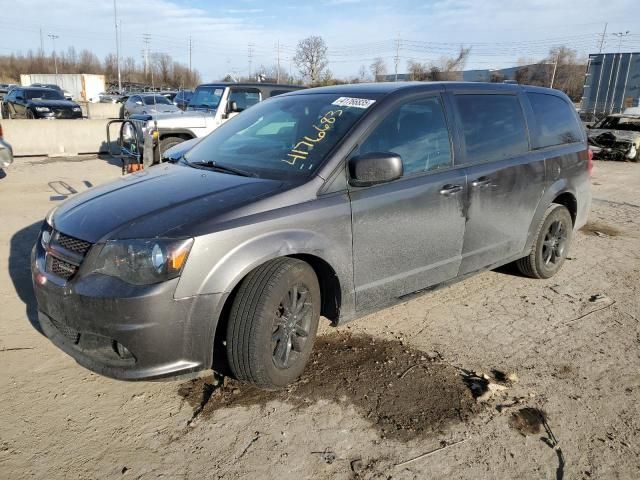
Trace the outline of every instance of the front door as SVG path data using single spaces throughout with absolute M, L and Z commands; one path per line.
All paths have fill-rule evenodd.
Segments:
M 351 187 L 354 277 L 356 292 L 356 310 L 364 310 L 387 303 L 393 299 L 455 277 L 460 264 L 465 221 L 463 196 L 465 191 L 465 171 L 453 167 L 452 151 L 449 133 L 440 95 L 432 95 L 401 104 L 382 120 L 367 137 L 354 154 L 373 152 L 392 152 L 402 157 L 404 173 L 402 178 L 391 183 L 362 188 Z
M 525 246 L 530 225 L 545 187 L 545 160 L 543 155 L 530 151 L 526 124 L 520 100 L 517 94 L 456 94 L 454 98 L 465 154 L 463 160 L 467 173 L 467 217 L 460 274 L 466 274 L 500 262 L 522 252 Z

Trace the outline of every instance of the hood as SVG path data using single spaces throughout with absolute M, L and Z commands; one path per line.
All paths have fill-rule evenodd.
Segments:
M 166 123 L 169 126 L 178 125 L 182 128 L 205 128 L 207 125 L 207 118 L 213 116 L 215 112 L 212 114 L 201 111 L 183 111 L 172 105 L 174 111 L 170 113 L 164 113 L 156 118 L 161 126 Z
M 149 105 L 147 109 L 153 112 L 179 112 L 180 110 L 174 105 L 156 104 L 158 105 Z
M 589 139 L 592 139 L 597 141 L 597 137 L 603 134 L 610 134 L 614 136 L 616 142 L 622 141 L 631 142 L 635 142 L 640 139 L 640 132 L 624 130 L 598 129 L 588 129 L 588 135 Z
M 178 165 L 164 165 L 122 177 L 115 181 L 79 194 L 61 204 L 53 213 L 52 223 L 55 228 L 68 235 L 94 243 L 108 239 L 168 237 L 187 237 L 201 235 L 215 221 L 217 216 L 285 189 L 285 184 L 279 181 L 227 174 Z
M 58 100 L 36 99 L 32 99 L 27 102 L 33 106 L 40 106 L 61 108 L 72 108 L 79 106 L 75 102 L 67 100 Z

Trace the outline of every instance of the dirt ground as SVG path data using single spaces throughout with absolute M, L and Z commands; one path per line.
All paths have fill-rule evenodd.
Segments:
M 265 393 L 232 381 L 205 377 L 193 380 L 129 383 L 102 378 L 80 367 L 34 329 L 35 310 L 27 258 L 45 212 L 66 197 L 120 175 L 119 167 L 104 160 L 88 159 L 81 161 L 18 159 L 0 179 L 0 479 L 39 478 L 133 478 L 424 479 L 494 479 L 499 478 L 640 479 L 640 164 L 596 162 L 593 180 L 594 201 L 589 226 L 576 234 L 569 259 L 558 276 L 545 281 L 522 278 L 507 268 L 478 275 L 466 281 L 369 316 L 337 329 L 323 324 L 312 361 L 300 381 L 285 391 Z

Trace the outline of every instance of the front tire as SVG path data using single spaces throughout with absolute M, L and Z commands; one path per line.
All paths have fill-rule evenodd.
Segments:
M 573 224 L 571 215 L 565 206 L 558 204 L 552 204 L 548 208 L 539 226 L 535 242 L 529 255 L 517 261 L 516 264 L 521 273 L 530 277 L 540 279 L 550 278 L 560 270 L 568 254 L 573 232 Z
M 320 288 L 315 272 L 306 262 L 287 257 L 268 262 L 252 271 L 242 282 L 232 305 L 227 327 L 227 356 L 232 373 L 237 379 L 265 389 L 276 389 L 284 387 L 296 380 L 302 373 L 310 356 L 316 336 L 320 313 Z

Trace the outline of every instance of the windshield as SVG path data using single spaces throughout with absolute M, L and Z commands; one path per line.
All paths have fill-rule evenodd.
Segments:
M 25 98 L 29 100 L 34 99 L 57 100 L 64 100 L 63 95 L 59 91 L 51 89 L 46 89 L 38 90 L 34 89 L 30 89 L 24 91 Z
M 142 97 L 145 104 L 148 105 L 160 104 L 165 105 L 171 105 L 171 102 L 165 97 L 161 95 L 148 95 Z
M 630 131 L 640 131 L 640 117 L 615 117 L 611 116 L 604 119 L 598 124 L 594 128 L 603 129 L 627 130 Z
M 217 109 L 224 91 L 224 86 L 201 86 L 196 89 L 192 96 L 188 106 L 192 108 L 200 108 Z
M 327 155 L 375 101 L 378 95 L 368 95 L 364 98 L 342 97 L 336 94 L 322 94 L 318 93 L 278 97 L 259 103 L 223 125 L 206 137 L 185 155 L 187 162 L 214 162 L 248 172 L 262 178 L 285 180 L 302 180 L 310 177 L 324 161 Z

